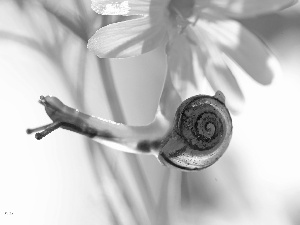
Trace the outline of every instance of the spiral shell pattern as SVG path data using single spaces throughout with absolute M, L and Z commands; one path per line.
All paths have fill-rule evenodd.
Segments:
M 232 133 L 232 121 L 228 110 L 225 105 L 225 98 L 222 92 L 217 91 L 215 96 L 200 95 L 194 96 L 184 101 L 176 111 L 173 129 L 162 143 L 162 147 L 158 158 L 163 164 L 185 170 L 199 170 L 208 167 L 218 160 L 223 154 L 227 148 L 231 139 Z

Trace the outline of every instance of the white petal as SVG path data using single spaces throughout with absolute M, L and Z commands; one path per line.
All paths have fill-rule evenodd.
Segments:
M 157 18 L 154 19 L 149 17 L 144 17 L 140 18 L 117 23 L 111 24 L 107 26 L 100 28 L 89 40 L 88 44 L 88 48 L 94 52 L 98 57 L 103 58 L 123 58 L 136 56 L 153 50 L 163 44 L 167 41 L 166 25 L 163 19 Z
M 190 95 L 191 89 L 195 89 L 199 92 L 196 94 L 200 94 L 200 84 L 198 80 L 194 71 L 193 63 L 193 54 L 190 43 L 189 43 L 184 35 L 178 35 L 168 44 L 167 51 L 167 58 L 168 72 L 171 76 L 172 82 L 175 88 L 180 95 L 183 100 L 191 96 Z M 201 73 L 196 75 L 201 77 Z
M 226 104 L 230 109 L 231 111 L 236 113 L 237 112 L 241 111 L 244 101 L 244 97 L 242 92 L 235 78 L 230 70 L 224 62 L 221 62 L 221 55 L 218 56 L 218 58 L 215 54 L 209 58 L 206 63 L 205 69 L 206 73 L 206 76 L 211 86 L 215 91 L 219 90 L 223 92 L 226 97 Z
M 295 0 L 197 0 L 197 4 L 202 8 L 206 7 L 213 10 L 217 11 L 221 14 L 236 17 L 249 17 L 258 15 L 262 14 L 271 13 L 288 7 L 298 2 Z
M 134 15 L 148 15 L 157 13 L 161 14 L 165 10 L 169 0 L 126 0 L 128 1 L 122 0 L 92 0 L 91 8 L 97 13 L 103 15 L 121 15 L 125 16 Z
M 175 115 L 175 113 L 177 109 L 184 99 L 181 99 L 180 95 L 179 94 L 175 88 L 172 82 L 170 75 L 170 73 L 167 73 L 162 92 L 160 99 L 159 105 L 159 109 L 166 119 L 172 123 L 174 119 Z
M 197 25 L 205 32 L 218 48 L 222 51 L 238 64 L 255 80 L 263 85 L 270 84 L 273 78 L 275 72 L 275 68 L 279 68 L 279 63 L 264 44 L 254 35 L 237 22 L 232 20 L 227 20 L 222 18 L 218 18 L 210 16 L 206 16 L 204 21 L 204 18 L 198 21 Z M 269 64 L 270 61 L 277 62 L 277 65 L 273 64 Z
M 196 40 L 198 45 L 197 52 L 199 62 L 202 66 L 206 77 L 212 87 L 215 91 L 220 90 L 225 94 L 226 98 L 226 105 L 234 112 L 240 111 L 242 106 L 244 102 L 244 98 L 241 90 L 235 78 L 223 59 L 222 54 L 212 40 L 197 26 L 188 32 L 190 36 L 195 36 L 192 40 Z

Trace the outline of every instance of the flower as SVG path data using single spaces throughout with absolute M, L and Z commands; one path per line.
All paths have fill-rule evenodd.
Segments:
M 137 56 L 162 46 L 166 46 L 166 51 L 168 59 L 168 73 L 171 77 L 174 85 L 183 100 L 195 93 L 199 93 L 200 85 L 203 73 L 214 90 L 223 90 L 228 99 L 229 107 L 234 111 L 238 110 L 237 103 L 243 101 L 243 96 L 235 77 L 239 73 L 232 70 L 232 65 L 238 65 L 257 82 L 264 85 L 268 84 L 272 81 L 274 74 L 278 68 L 278 63 L 271 53 L 260 40 L 235 20 L 228 18 L 241 18 L 259 15 L 276 11 L 295 4 L 296 0 L 126 0 L 92 0 L 92 9 L 96 12 L 103 15 L 120 15 L 124 16 L 141 15 L 141 17 L 113 24 L 100 28 L 90 39 L 88 43 L 88 48 L 101 58 L 123 58 Z

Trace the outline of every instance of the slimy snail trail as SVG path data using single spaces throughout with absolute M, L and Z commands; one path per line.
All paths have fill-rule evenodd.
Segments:
M 179 169 L 185 171 L 197 171 L 208 167 L 215 163 L 223 154 L 228 147 L 232 136 L 232 120 L 229 112 L 225 104 L 225 97 L 221 91 L 217 91 L 214 96 L 202 95 L 197 95 L 189 98 L 182 102 L 175 113 L 175 117 L 172 124 L 158 111 L 153 122 L 145 126 L 130 126 L 101 118 L 85 114 L 63 104 L 58 98 L 49 96 L 41 96 L 39 101 L 45 108 L 47 114 L 52 119 L 53 123 L 33 129 L 27 129 L 28 134 L 36 132 L 35 137 L 39 140 L 58 128 L 62 128 L 68 130 L 84 135 L 102 144 L 121 151 L 139 154 L 151 154 L 157 157 L 160 163 L 166 166 Z

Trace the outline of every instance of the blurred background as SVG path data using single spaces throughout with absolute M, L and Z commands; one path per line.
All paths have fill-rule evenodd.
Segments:
M 119 122 L 124 119 L 129 125 L 143 125 L 152 121 L 158 104 L 166 67 L 166 61 L 162 48 L 135 58 L 110 60 L 115 85 L 121 108 L 116 108 L 106 85 L 113 80 L 105 75 L 101 66 L 109 62 L 99 59 L 86 49 L 86 41 L 100 27 L 102 18 L 90 9 L 90 1 L 56 1 L 0 0 L 0 84 L 1 104 L 0 117 L 1 121 L 0 174 L 0 224 L 74 224 L 130 224 L 267 224 L 300 224 L 300 148 L 298 143 L 300 122 L 300 108 L 299 104 L 300 90 L 300 9 L 299 4 L 278 13 L 239 21 L 266 43 L 282 65 L 282 73 L 277 75 L 270 86 L 261 86 L 242 73 L 237 79 L 244 93 L 246 101 L 240 113 L 233 115 L 234 133 L 229 149 L 216 164 L 202 171 L 194 173 L 184 173 L 162 167 L 154 157 L 121 153 L 97 144 L 82 136 L 63 130 L 58 130 L 40 141 L 26 134 L 25 129 L 47 124 L 51 121 L 38 101 L 40 95 L 54 95 L 66 104 L 83 112 Z

